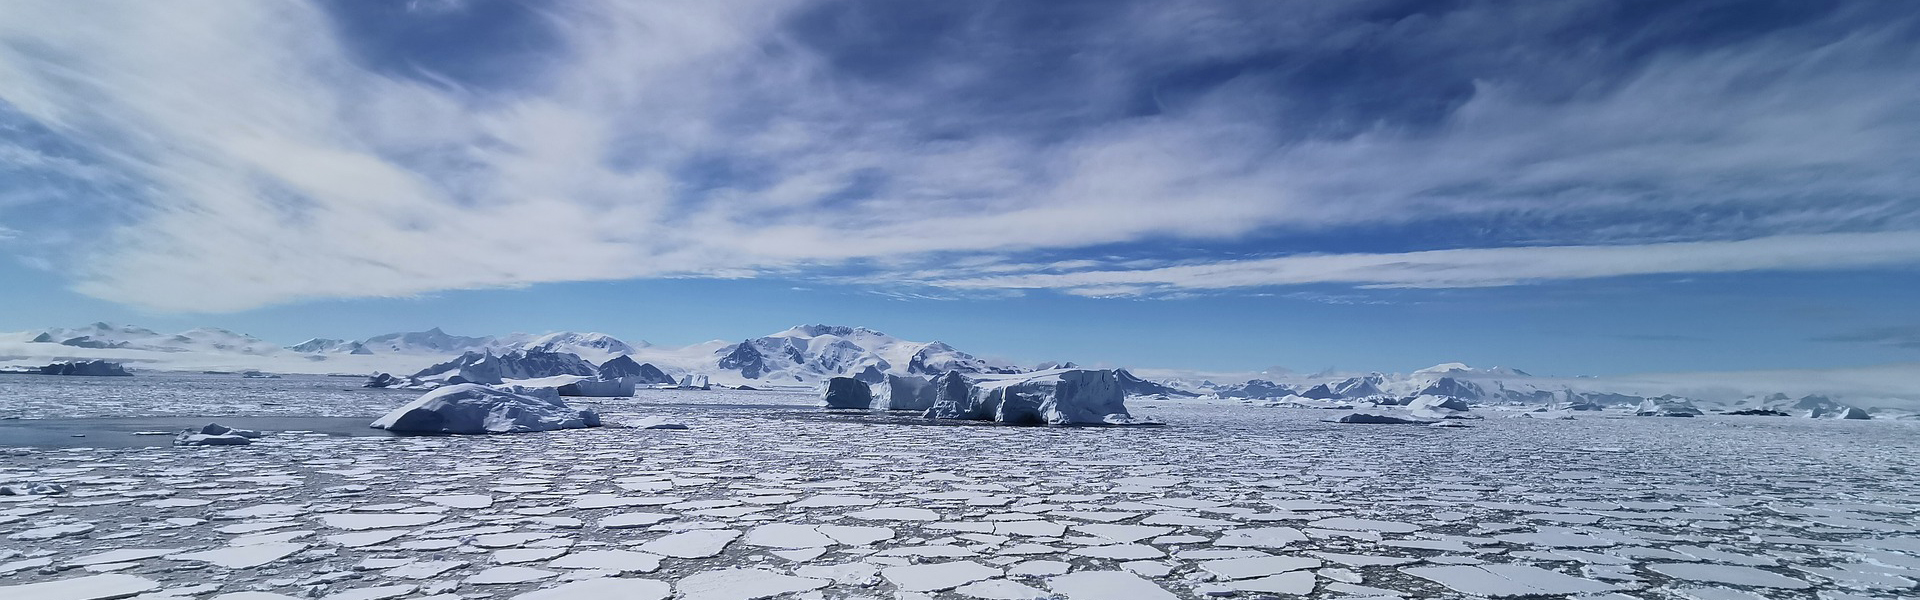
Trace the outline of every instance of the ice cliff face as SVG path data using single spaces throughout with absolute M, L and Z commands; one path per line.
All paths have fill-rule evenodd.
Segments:
M 1124 404 L 1126 394 L 1115 372 L 1110 370 L 1062 369 L 1030 373 L 983 375 L 975 378 L 953 370 L 934 380 L 935 396 L 927 417 L 938 419 L 988 420 L 1013 424 L 1076 425 L 1121 425 L 1134 423 Z

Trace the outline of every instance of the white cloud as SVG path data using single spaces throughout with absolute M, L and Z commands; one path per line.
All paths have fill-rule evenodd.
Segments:
M 1920 231 L 1779 236 L 1735 241 L 1687 242 L 1610 246 L 1566 246 L 1459 249 L 1398 253 L 1304 255 L 1252 260 L 1223 261 L 1148 269 L 1088 270 L 1069 273 L 1030 273 L 1014 275 L 923 280 L 927 285 L 963 289 L 1056 289 L 1080 295 L 1099 296 L 1141 295 L 1172 290 L 1209 290 L 1326 283 L 1352 284 L 1376 288 L 1446 288 L 1506 286 L 1550 281 L 1683 273 L 1720 273 L 1771 270 L 1818 270 L 1920 265 Z
M 829 60 L 784 37 L 782 21 L 810 4 L 801 0 L 557 4 L 545 15 L 563 44 L 507 92 L 375 72 L 357 61 L 318 7 L 300 2 L 196 1 L 98 4 L 26 0 L 0 5 L 0 98 L 16 112 L 97 155 L 98 165 L 59 165 L 138 181 L 139 198 L 72 198 L 72 210 L 118 216 L 104 242 L 80 248 L 77 289 L 98 297 L 163 310 L 226 311 L 309 298 L 408 295 L 450 289 L 657 276 L 738 276 L 862 264 L 938 265 L 917 278 L 956 288 L 1045 287 L 1098 296 L 1323 281 L 1400 286 L 1456 286 L 1643 273 L 1869 265 L 1814 247 L 1815 261 L 1767 249 L 1810 244 L 1793 237 L 1684 246 L 1584 246 L 1308 257 L 1089 272 L 1086 258 L 1062 260 L 1046 272 L 977 277 L 1026 267 L 964 263 L 965 257 L 1139 242 L 1232 240 L 1274 232 L 1491 214 L 1612 216 L 1613 229 L 1540 231 L 1537 235 L 1688 239 L 1819 231 L 1863 223 L 1884 229 L 1917 226 L 1910 194 L 1920 171 L 1920 82 L 1906 76 L 1920 52 L 1889 27 L 1820 44 L 1764 39 L 1705 52 L 1660 54 L 1625 85 L 1550 103 L 1529 96 L 1522 83 L 1490 79 L 1433 132 L 1381 126 L 1330 140 L 1279 135 L 1267 91 L 1234 82 L 1161 115 L 1117 121 L 1048 139 L 993 130 L 955 139 L 928 135 L 940 90 L 906 90 L 831 75 Z M 1233 23 L 1226 15 L 1182 10 L 1179 19 L 1131 18 L 1145 41 L 1174 45 Z M 1728 206 L 1750 221 L 1677 227 L 1633 215 Z M 699 180 L 687 166 L 711 158 L 746 165 L 756 183 Z M 1116 62 L 1087 90 L 1090 102 L 1116 102 L 1110 86 L 1135 76 Z M 1259 39 L 1220 34 L 1192 52 L 1228 56 Z M 1907 247 L 1862 233 L 1880 250 L 1876 265 L 1911 261 Z M 884 181 L 870 198 L 836 198 L 843 189 L 875 174 Z M 983 72 L 959 63 L 934 75 L 964 79 Z

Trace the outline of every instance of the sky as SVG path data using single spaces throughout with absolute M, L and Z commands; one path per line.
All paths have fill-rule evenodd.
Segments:
M 163 329 L 219 326 L 286 343 L 439 327 L 461 334 L 589 330 L 669 345 L 764 335 L 802 322 L 859 325 L 1008 359 L 1198 370 L 1409 370 L 1451 360 L 1557 374 L 1838 367 L 1920 361 L 1920 98 L 1920 14 L 1895 1 L 1029 1 L 187 0 L 160 3 L 19 0 L 0 4 L 0 331 L 112 321 Z

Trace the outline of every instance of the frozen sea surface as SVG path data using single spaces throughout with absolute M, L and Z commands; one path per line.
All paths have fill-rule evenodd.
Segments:
M 632 399 L 593 399 L 610 421 L 660 415 L 690 430 L 612 428 L 489 437 L 351 437 L 338 432 L 276 433 L 245 447 L 52 447 L 9 437 L 31 418 L 0 426 L 1 486 L 61 485 L 65 494 L 0 496 L 0 598 L 223 598 L 427 598 L 951 598 L 1459 597 L 1692 598 L 1904 598 L 1920 592 L 1920 437 L 1913 423 L 1753 417 L 1673 419 L 1581 415 L 1570 421 L 1491 418 L 1460 428 L 1325 423 L 1326 412 L 1219 403 L 1134 400 L 1129 407 L 1167 427 L 1110 429 L 919 425 L 915 419 L 820 412 L 808 394 L 644 390 Z M 236 426 L 327 417 L 371 419 L 417 394 L 358 389 L 353 379 L 164 375 L 106 379 L 0 376 L 0 415 L 56 419 L 70 427 L 93 419 L 214 420 Z

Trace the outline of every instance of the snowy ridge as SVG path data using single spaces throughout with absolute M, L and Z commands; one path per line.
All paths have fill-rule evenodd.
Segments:
M 714 350 L 713 373 L 717 382 L 761 382 L 778 385 L 815 385 L 834 377 L 854 377 L 870 383 L 881 381 L 885 374 L 935 376 L 950 371 L 969 373 L 1015 373 L 1024 371 L 1017 366 L 989 361 L 956 349 L 942 342 L 911 342 L 866 328 L 822 325 L 804 325 L 763 337 L 726 345 Z

